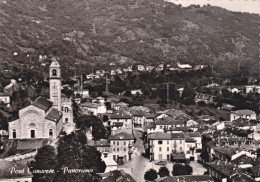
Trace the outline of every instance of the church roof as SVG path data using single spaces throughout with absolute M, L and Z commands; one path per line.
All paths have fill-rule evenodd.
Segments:
M 45 118 L 50 120 L 53 121 L 58 122 L 61 117 L 62 117 L 62 113 L 57 110 L 58 109 L 52 108 L 50 112 L 49 112 Z
M 52 104 L 54 104 L 50 101 L 40 96 L 41 97 L 39 97 L 31 104 L 33 105 L 45 111 L 46 112 L 51 106 L 52 108 Z

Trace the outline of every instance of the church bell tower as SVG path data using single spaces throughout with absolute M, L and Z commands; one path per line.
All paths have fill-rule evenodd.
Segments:
M 53 103 L 53 107 L 61 111 L 61 71 L 60 66 L 56 59 L 53 59 L 51 64 L 49 68 L 49 77 L 50 95 L 50 101 L 54 102 Z

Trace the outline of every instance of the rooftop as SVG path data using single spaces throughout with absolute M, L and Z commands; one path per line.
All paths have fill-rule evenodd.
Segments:
M 131 134 L 124 132 L 120 132 L 120 133 L 110 136 L 110 138 L 108 139 L 113 140 L 134 140 L 134 136 Z
M 242 115 L 240 116 L 244 115 L 248 115 L 255 114 L 255 112 L 251 110 L 238 110 L 230 112 L 238 115 Z
M 62 117 L 62 113 L 56 109 L 54 108 L 52 108 L 45 118 L 49 120 L 53 121 L 57 123 L 60 119 Z
M 235 164 L 223 161 L 216 160 L 216 161 L 209 163 L 205 164 L 208 166 L 217 171 L 221 173 L 227 177 L 231 176 L 233 174 L 237 172 L 235 171 L 236 167 Z
M 31 104 L 33 105 L 45 111 L 46 112 L 51 106 L 52 108 L 52 104 L 54 104 L 50 101 L 40 96 L 41 97 L 39 97 Z

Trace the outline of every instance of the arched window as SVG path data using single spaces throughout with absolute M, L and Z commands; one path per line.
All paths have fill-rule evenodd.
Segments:
M 49 129 L 49 137 L 53 137 L 53 130 L 51 129 Z
M 11 134 L 13 134 L 13 138 L 16 138 L 16 131 L 17 130 L 13 129 L 13 133 Z
M 57 76 L 57 72 L 56 69 L 53 69 L 52 72 L 52 76 Z
M 68 113 L 69 109 L 68 107 L 65 107 L 65 113 Z

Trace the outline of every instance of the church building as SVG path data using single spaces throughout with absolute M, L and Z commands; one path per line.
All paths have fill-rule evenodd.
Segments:
M 63 98 L 61 92 L 61 69 L 59 63 L 55 60 L 53 60 L 50 66 L 49 73 L 50 97 L 51 98 L 47 99 L 42 97 L 38 97 L 32 104 L 20 110 L 19 111 L 19 118 L 13 121 L 9 122 L 9 139 L 40 139 L 57 138 L 63 127 L 63 125 L 73 125 L 73 114 L 72 103 L 71 99 L 67 98 Z

